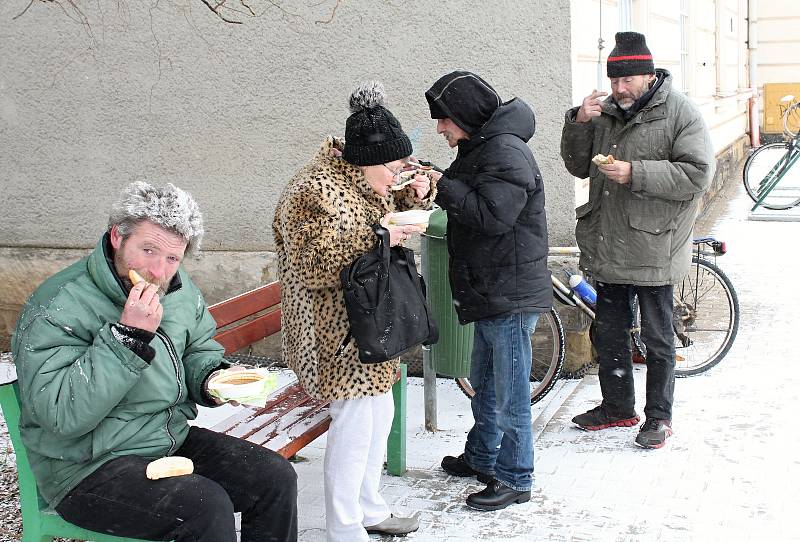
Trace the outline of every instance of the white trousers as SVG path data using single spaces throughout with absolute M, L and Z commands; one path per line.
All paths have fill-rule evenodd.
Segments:
M 332 401 L 329 410 L 332 420 L 328 431 L 324 467 L 327 542 L 367 542 L 369 538 L 364 527 L 378 524 L 392 515 L 388 505 L 378 492 L 386 449 L 394 412 L 394 405 L 391 392 L 378 396 Z

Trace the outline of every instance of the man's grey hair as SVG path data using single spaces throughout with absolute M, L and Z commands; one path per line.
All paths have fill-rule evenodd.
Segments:
M 199 250 L 204 232 L 202 215 L 197 204 L 191 194 L 169 183 L 162 187 L 156 187 L 142 181 L 136 181 L 127 186 L 123 191 L 119 200 L 113 204 L 109 219 L 109 229 L 115 226 L 122 237 L 127 238 L 141 221 L 149 221 L 184 238 L 188 242 L 186 253 L 193 253 Z

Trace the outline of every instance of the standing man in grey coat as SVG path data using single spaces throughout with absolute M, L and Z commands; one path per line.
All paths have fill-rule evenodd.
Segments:
M 633 32 L 616 33 L 616 43 L 607 60 L 607 74 L 610 79 L 612 96 L 594 90 L 580 105 L 567 111 L 561 139 L 561 154 L 567 169 L 578 178 L 590 178 L 589 202 L 577 208 L 576 238 L 581 251 L 580 267 L 595 278 L 597 287 L 596 341 L 602 404 L 571 420 L 585 431 L 637 425 L 640 419 L 635 410 L 630 334 L 633 323 L 632 299 L 637 295 L 640 309 L 643 341 L 647 346 L 646 418 L 634 442 L 644 448 L 661 448 L 672 432 L 675 350 L 672 325 L 673 284 L 683 278 L 690 268 L 692 230 L 701 197 L 712 179 L 715 168 L 715 157 L 708 131 L 700 113 L 685 96 L 671 88 L 672 77 L 667 70 L 655 69 L 644 35 Z M 609 164 L 596 164 L 592 159 L 598 154 L 614 156 Z

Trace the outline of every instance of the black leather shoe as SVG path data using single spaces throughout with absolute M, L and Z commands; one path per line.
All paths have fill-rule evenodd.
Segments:
M 483 473 L 475 470 L 465 462 L 463 454 L 462 454 L 457 457 L 449 456 L 445 456 L 441 462 L 441 466 L 444 471 L 453 476 L 460 477 L 467 477 L 476 476 L 478 481 L 485 484 L 491 483 L 494 479 L 492 475 Z
M 505 508 L 511 504 L 529 502 L 531 495 L 530 490 L 526 491 L 518 491 L 508 487 L 496 480 L 488 484 L 484 490 L 469 495 L 466 500 L 466 504 L 472 508 L 484 511 L 490 511 L 499 510 Z

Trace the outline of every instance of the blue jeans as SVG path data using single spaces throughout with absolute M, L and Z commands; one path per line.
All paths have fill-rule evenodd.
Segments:
M 466 463 L 476 470 L 488 474 L 493 474 L 496 480 L 517 491 L 526 491 L 531 488 L 534 462 L 531 408 L 530 401 L 530 377 L 532 353 L 530 336 L 539 317 L 539 313 L 525 312 L 509 314 L 476 322 L 471 364 L 470 382 L 475 391 L 471 404 L 475 423 L 468 435 L 464 456 Z

